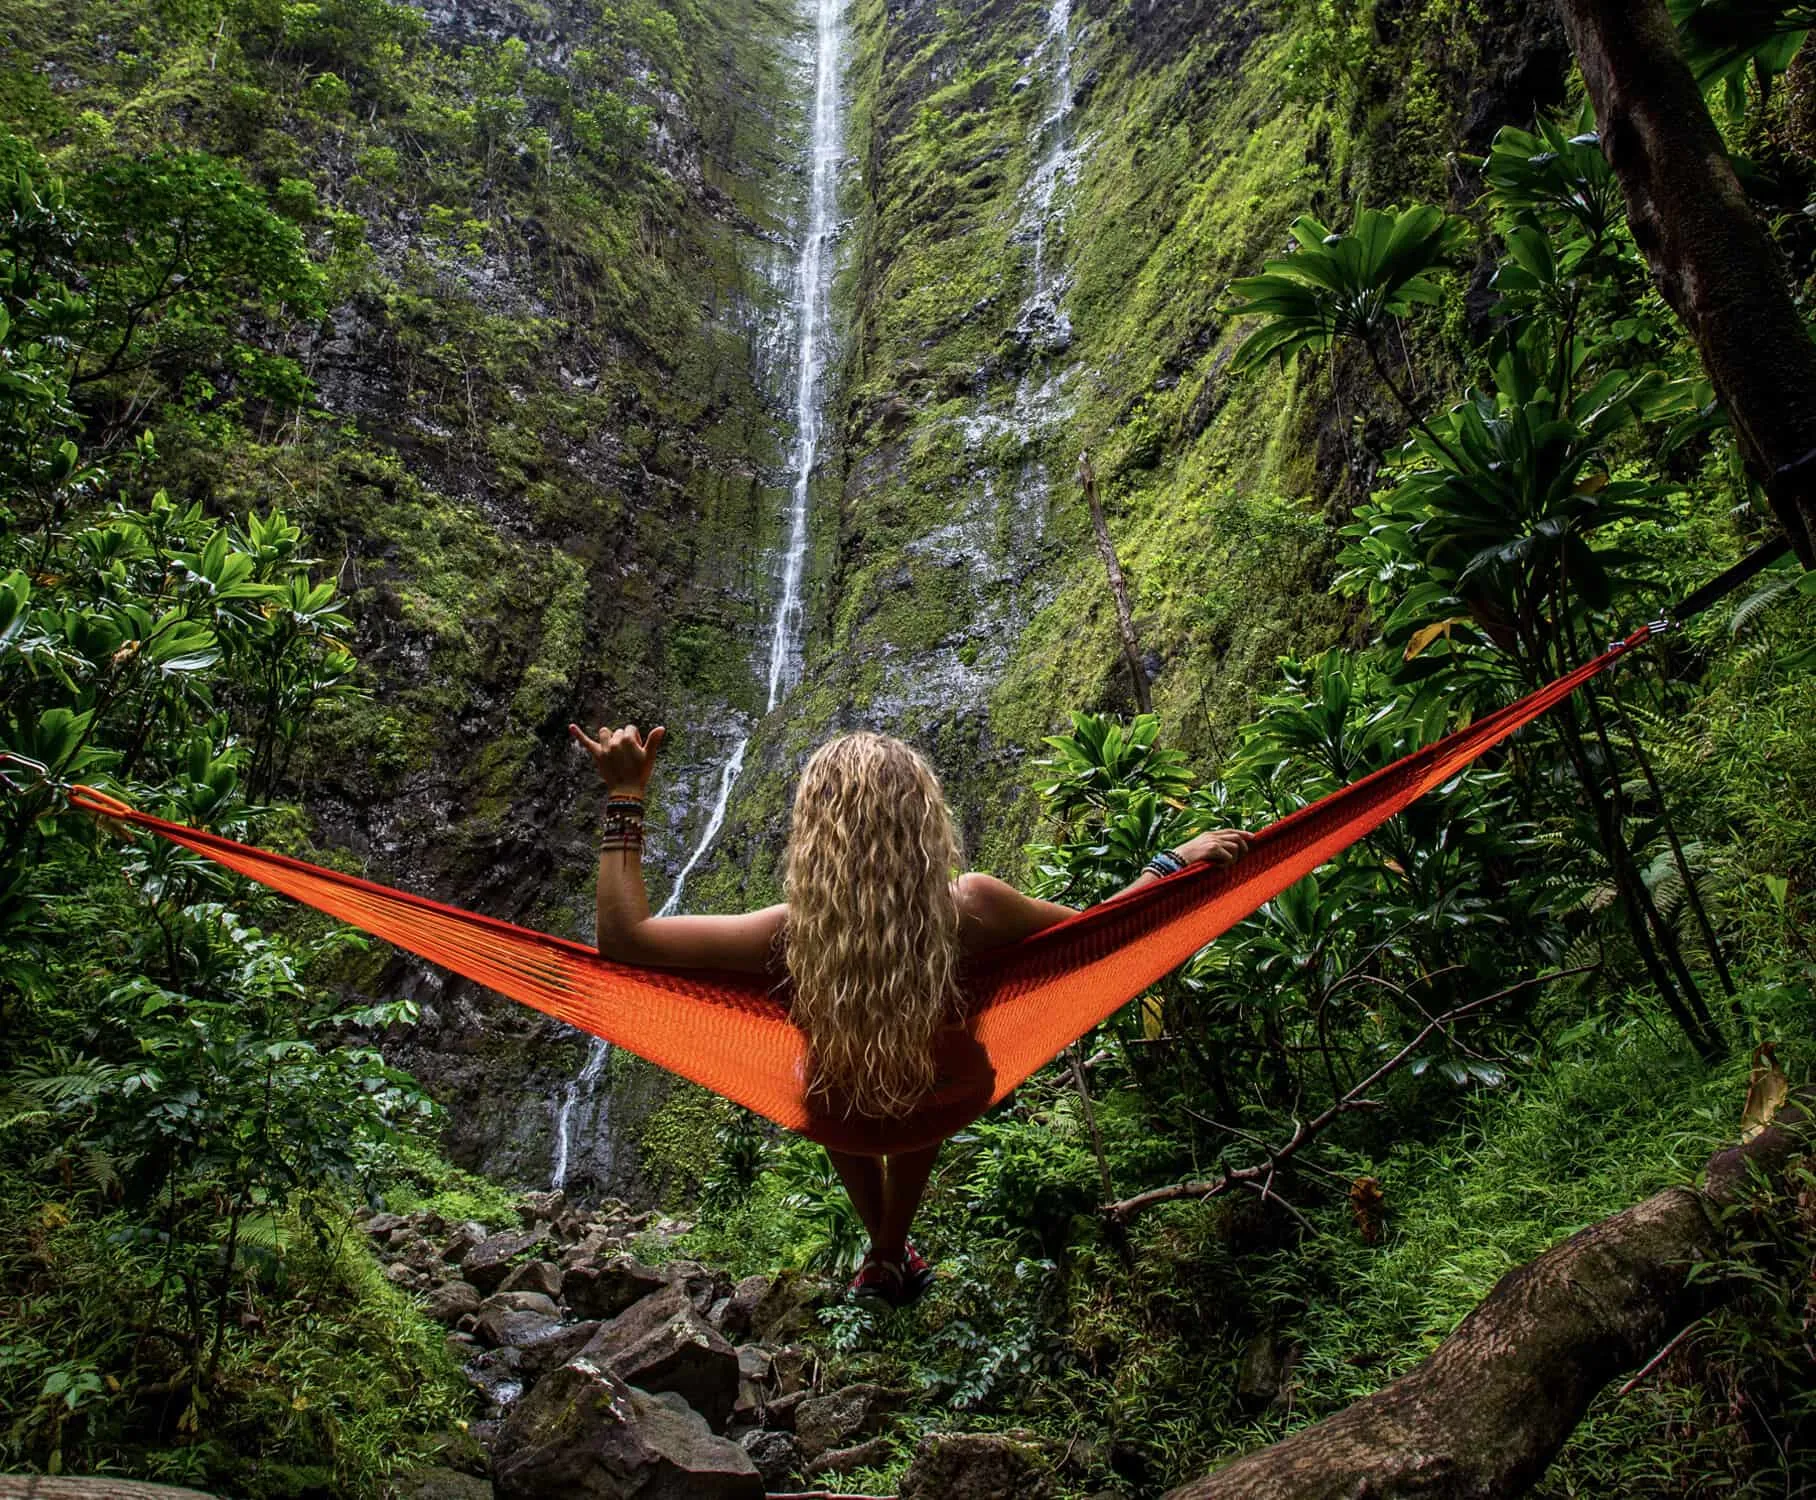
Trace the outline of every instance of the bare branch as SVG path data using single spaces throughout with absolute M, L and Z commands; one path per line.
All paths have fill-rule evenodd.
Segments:
M 1141 1211 L 1165 1202 L 1218 1197 L 1240 1185 L 1270 1181 L 1275 1172 L 1343 1115 L 1365 1109 L 1380 1108 L 1379 1102 L 1368 1098 L 1371 1089 L 1409 1062 L 1429 1037 L 1499 1001 L 1530 988 L 1587 971 L 1594 966 L 1581 966 L 1527 979 L 1457 1007 L 1430 1020 L 1404 1047 L 1310 1121 L 1295 1121 L 1290 1137 L 1278 1146 L 1262 1148 L 1268 1153 L 1264 1162 L 1227 1170 L 1218 1178 L 1172 1184 L 1102 1206 L 1101 1211 L 1116 1222 L 1124 1223 Z

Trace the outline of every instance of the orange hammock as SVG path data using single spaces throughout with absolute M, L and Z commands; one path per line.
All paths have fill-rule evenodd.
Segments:
M 1039 1067 L 1269 900 L 1574 692 L 1656 632 L 1648 625 L 1568 675 L 1258 832 L 1245 858 L 1229 868 L 1201 864 L 1100 904 L 1026 940 L 978 957 L 967 968 L 968 1015 L 941 1043 L 941 1086 L 911 1117 L 891 1120 L 837 1117 L 809 1103 L 806 1038 L 790 1021 L 785 993 L 759 975 L 641 969 L 612 962 L 586 947 L 147 815 L 91 787 L 72 787 L 69 801 L 80 808 L 144 828 L 412 953 L 619 1046 L 833 1149 L 873 1155 L 916 1149 L 946 1139 L 1001 1100 Z

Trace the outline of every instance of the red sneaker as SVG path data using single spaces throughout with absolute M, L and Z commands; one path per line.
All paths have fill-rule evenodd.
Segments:
M 901 1306 L 904 1290 L 904 1276 L 902 1266 L 868 1255 L 850 1284 L 848 1294 L 855 1301 L 878 1302 L 890 1307 Z
M 919 1300 L 930 1288 L 936 1276 L 935 1270 L 912 1243 L 907 1242 L 901 1272 L 902 1289 L 900 1305 L 907 1306 Z

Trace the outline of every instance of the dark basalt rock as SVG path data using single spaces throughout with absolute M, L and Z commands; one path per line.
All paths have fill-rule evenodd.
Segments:
M 679 1400 L 652 1396 L 634 1389 L 602 1365 L 583 1355 L 550 1374 L 516 1407 L 499 1432 L 494 1449 L 494 1480 L 498 1500 L 709 1500 L 764 1500 L 765 1483 L 749 1456 L 736 1444 L 712 1434 L 704 1420 Z
M 488 1237 L 468 1250 L 459 1262 L 463 1277 L 482 1292 L 490 1292 L 498 1288 L 510 1273 L 512 1262 L 529 1250 L 535 1248 L 548 1239 L 547 1225 L 531 1230 L 501 1234 Z
M 715 1430 L 722 1429 L 730 1417 L 738 1395 L 739 1365 L 736 1350 L 699 1315 L 681 1285 L 671 1285 L 635 1304 L 603 1327 L 583 1351 L 583 1358 L 608 1367 L 625 1380 L 652 1392 L 673 1392 L 702 1414 Z
M 478 1312 L 482 1299 L 477 1289 L 466 1281 L 454 1280 L 437 1287 L 428 1294 L 425 1307 L 428 1316 L 444 1324 L 453 1324 L 466 1314 Z
M 601 1326 L 598 1322 L 591 1320 L 579 1323 L 551 1325 L 534 1332 L 517 1344 L 522 1377 L 526 1388 L 576 1356 L 598 1332 Z
M 787 1433 L 760 1428 L 742 1435 L 738 1444 L 748 1455 L 767 1486 L 775 1489 L 800 1471 L 802 1464 L 800 1452 L 794 1438 Z
M 500 1285 L 500 1292 L 530 1291 L 553 1299 L 562 1295 L 562 1271 L 550 1261 L 538 1260 L 523 1263 L 515 1267 Z
M 561 1325 L 558 1318 L 534 1311 L 494 1307 L 481 1310 L 474 1331 L 481 1343 L 494 1348 L 509 1346 L 520 1348 L 559 1329 Z
M 583 1262 L 568 1268 L 561 1280 L 561 1295 L 576 1317 L 610 1320 L 665 1285 L 663 1274 L 628 1257 L 618 1257 L 602 1263 Z

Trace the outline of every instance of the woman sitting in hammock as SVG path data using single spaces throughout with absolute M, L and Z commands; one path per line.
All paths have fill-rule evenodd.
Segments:
M 597 942 L 602 956 L 630 965 L 785 974 L 792 982 L 791 1015 L 807 1037 L 815 1070 L 810 1094 L 826 1112 L 901 1119 L 980 1053 L 962 1032 L 959 974 L 964 957 L 1022 939 L 1074 914 L 982 873 L 959 874 L 961 856 L 955 825 L 934 772 L 919 754 L 900 740 L 862 731 L 828 741 L 808 761 L 796 795 L 786 856 L 785 903 L 742 915 L 651 917 L 641 867 L 642 803 L 665 729 L 601 728 L 596 739 L 574 725 L 569 732 L 586 748 L 609 792 L 597 885 Z M 879 1157 L 828 1152 L 871 1239 L 852 1293 L 900 1306 L 919 1298 L 934 1272 L 906 1237 L 938 1153 L 937 1147 Z M 1231 863 L 1246 850 L 1248 835 L 1220 830 L 1199 835 L 1146 868 L 1131 889 L 1196 860 Z

